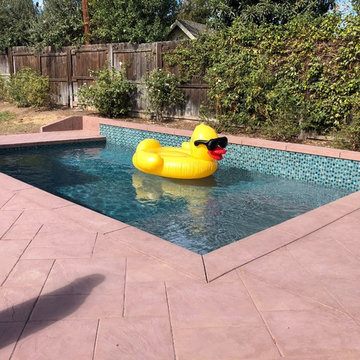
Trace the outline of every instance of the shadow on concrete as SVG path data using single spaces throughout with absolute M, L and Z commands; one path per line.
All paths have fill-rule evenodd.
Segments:
M 50 293 L 47 293 L 37 298 L 33 298 L 25 302 L 10 307 L 0 311 L 0 349 L 5 347 L 17 341 L 20 336 L 26 337 L 52 324 L 53 322 L 61 320 L 77 310 L 84 302 L 94 288 L 104 281 L 105 276 L 98 274 L 91 275 L 79 278 L 70 283 L 66 286 L 58 289 Z M 31 326 L 28 330 L 24 329 L 31 316 L 35 307 L 39 302 L 46 313 L 46 320 L 42 321 L 32 321 Z M 83 296 L 73 296 L 72 300 L 65 303 L 59 298 L 54 298 L 54 296 L 59 296 L 65 294 L 80 294 Z M 41 313 L 37 312 L 37 317 L 41 317 Z M 23 319 L 27 319 L 25 325 Z M 23 323 L 23 326 L 18 326 Z

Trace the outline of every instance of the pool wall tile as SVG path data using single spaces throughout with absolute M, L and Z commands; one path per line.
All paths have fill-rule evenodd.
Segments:
M 219 164 L 255 171 L 284 178 L 307 182 L 354 191 L 360 190 L 360 162 L 358 161 L 326 156 L 314 155 L 305 153 L 253 146 L 230 143 L 227 148 L 227 153 Z M 120 145 L 136 147 L 139 142 L 147 138 L 153 138 L 157 140 L 164 146 L 169 146 L 180 147 L 182 142 L 189 140 L 189 137 L 168 134 L 152 131 L 147 131 L 116 126 L 100 124 L 100 134 L 106 137 L 108 142 Z

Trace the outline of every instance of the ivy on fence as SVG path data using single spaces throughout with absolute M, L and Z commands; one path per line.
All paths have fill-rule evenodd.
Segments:
M 217 117 L 222 128 L 227 130 L 240 127 L 249 131 L 259 131 L 276 139 L 287 140 L 297 137 L 304 133 L 331 134 L 336 132 L 339 139 L 352 128 L 352 148 L 357 148 L 354 142 L 360 143 L 360 133 L 358 124 L 360 116 L 359 98 L 360 84 L 360 17 L 352 15 L 328 14 L 317 18 L 307 15 L 300 15 L 285 25 L 257 25 L 236 20 L 232 26 L 211 35 L 203 36 L 178 48 L 167 59 L 172 66 L 177 65 L 180 79 L 185 82 L 190 80 L 193 76 L 204 76 L 210 87 L 208 94 L 211 105 L 209 111 Z

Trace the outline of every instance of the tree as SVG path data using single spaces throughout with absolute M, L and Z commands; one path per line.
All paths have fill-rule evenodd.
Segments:
M 43 11 L 40 13 L 38 21 L 32 33 L 32 42 L 41 48 L 45 46 L 54 46 L 58 48 L 63 46 L 74 45 L 79 45 L 84 43 L 82 8 L 81 0 L 44 0 L 43 7 Z
M 165 39 L 170 25 L 174 21 L 178 6 L 177 0 L 89 0 L 90 24 L 92 43 L 123 42 L 129 42 L 136 43 L 158 41 Z
M 351 6 L 348 7 L 350 8 L 346 10 L 351 10 L 351 8 L 352 8 L 354 12 L 358 15 L 360 14 L 360 0 L 351 0 Z
M 36 21 L 37 9 L 32 0 L 0 0 L 0 50 L 4 51 L 6 48 L 14 46 L 23 46 L 30 45 L 31 42 L 30 37 L 30 33 L 33 26 Z
M 239 17 L 244 20 L 253 22 L 257 24 L 265 23 L 274 24 L 283 24 L 289 21 L 295 16 L 301 13 L 309 12 L 316 16 L 322 15 L 334 7 L 336 0 L 210 0 L 206 1 L 198 0 L 188 0 L 187 5 L 183 5 L 183 12 L 187 17 L 189 15 L 195 18 L 200 13 L 200 17 L 205 15 L 209 21 L 214 26 L 224 25 L 229 26 L 235 18 Z
M 264 23 L 275 24 L 282 24 L 286 23 L 299 14 L 310 13 L 316 17 L 324 14 L 334 7 L 336 0 L 289 0 L 285 1 L 277 0 L 261 0 L 259 1 L 247 1 L 247 4 L 243 8 L 240 16 L 246 20 L 252 21 L 258 24 Z
M 178 18 L 186 20 L 189 20 L 205 24 L 210 18 L 211 16 L 211 11 L 208 0 L 188 0 L 182 4 L 179 13 Z

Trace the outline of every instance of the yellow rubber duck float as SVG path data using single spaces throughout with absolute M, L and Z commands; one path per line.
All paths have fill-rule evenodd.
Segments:
M 200 124 L 195 129 L 191 137 L 190 142 L 183 142 L 181 148 L 169 147 L 162 147 L 160 143 L 154 139 L 145 139 L 138 144 L 137 148 L 132 160 L 134 165 L 139 170 L 151 174 L 165 177 L 183 179 L 194 179 L 203 178 L 209 176 L 215 172 L 217 168 L 217 161 L 222 159 L 222 155 L 226 153 L 227 137 L 219 137 L 213 128 L 204 124 Z

